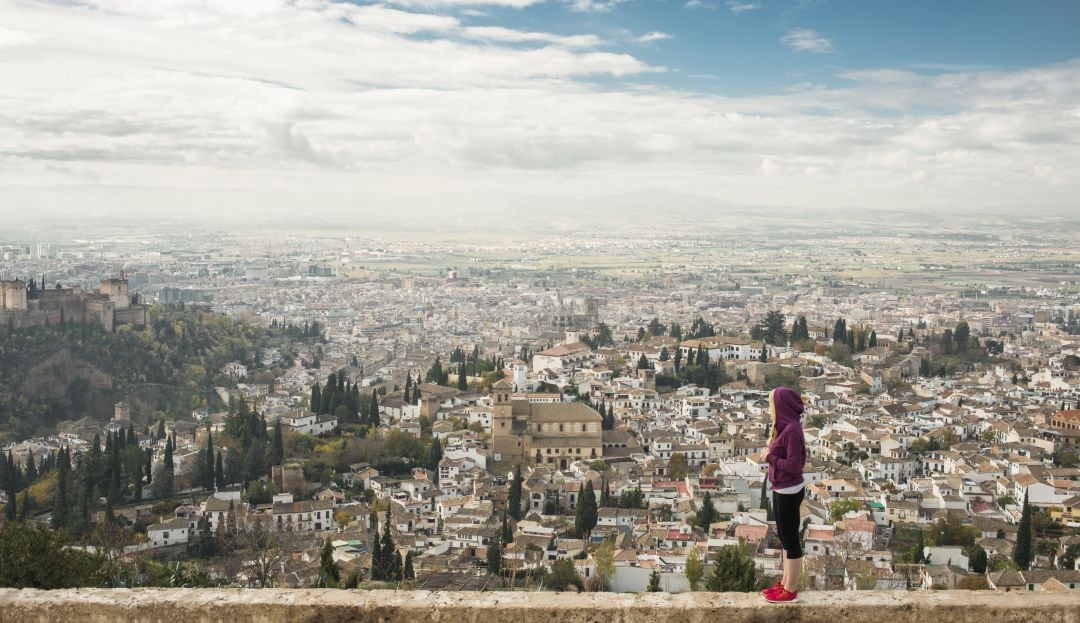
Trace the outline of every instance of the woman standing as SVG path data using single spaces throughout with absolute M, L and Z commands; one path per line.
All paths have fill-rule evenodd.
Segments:
M 768 602 L 793 602 L 798 600 L 797 585 L 802 565 L 802 551 L 799 532 L 800 510 L 804 495 L 803 467 L 806 455 L 804 434 L 800 419 L 804 409 L 801 397 L 795 390 L 785 387 L 779 387 L 770 392 L 770 411 L 772 422 L 769 450 L 766 459 L 768 463 L 768 479 L 773 492 L 773 506 L 777 532 L 783 547 L 783 575 L 774 587 L 764 590 L 763 594 Z

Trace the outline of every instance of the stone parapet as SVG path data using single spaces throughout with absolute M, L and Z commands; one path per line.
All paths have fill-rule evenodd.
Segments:
M 719 593 L 648 594 L 488 592 L 484 593 L 371 590 L 144 589 L 76 589 L 51 591 L 0 589 L 0 623 L 43 622 L 102 623 L 115 620 L 142 623 L 330 623 L 335 622 L 386 623 L 778 623 L 798 621 L 808 623 L 1014 623 L 1034 621 L 1041 623 L 1080 623 L 1080 591 L 1055 593 L 939 591 L 923 592 L 806 592 L 796 604 L 772 605 L 753 594 Z

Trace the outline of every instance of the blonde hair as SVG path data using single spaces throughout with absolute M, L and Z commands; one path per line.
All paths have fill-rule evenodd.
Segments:
M 777 435 L 777 428 L 776 426 L 777 418 L 774 400 L 775 389 L 770 391 L 768 400 L 769 402 L 770 426 L 769 445 L 773 442 Z

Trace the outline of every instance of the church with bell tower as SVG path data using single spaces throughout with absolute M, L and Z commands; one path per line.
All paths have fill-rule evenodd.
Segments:
M 513 386 L 504 379 L 493 384 L 492 452 L 494 461 L 509 464 L 525 462 L 565 469 L 575 460 L 591 461 L 602 457 L 602 418 L 596 410 L 581 402 L 555 402 L 533 403 L 526 399 L 513 397 Z

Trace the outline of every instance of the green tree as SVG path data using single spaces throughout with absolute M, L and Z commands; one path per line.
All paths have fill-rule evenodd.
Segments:
M 711 525 L 719 520 L 719 513 L 712 502 L 710 493 L 706 492 L 703 499 L 701 508 L 696 515 L 693 523 L 708 533 Z
M 490 540 L 487 548 L 486 565 L 487 572 L 492 575 L 499 575 L 502 569 L 503 559 L 502 561 L 503 549 L 501 535 L 495 537 Z
M 70 503 L 68 499 L 68 482 L 70 478 L 70 465 L 67 459 L 67 452 L 66 448 L 60 448 L 57 464 L 58 477 L 57 482 L 57 493 L 54 503 L 53 514 L 51 519 L 51 523 L 54 528 L 60 528 L 68 525 L 68 515 L 70 508 Z
M 215 476 L 215 484 L 218 489 L 223 489 L 225 486 L 225 475 L 222 454 L 219 450 L 216 457 L 214 474 Z
M 736 545 L 723 546 L 718 550 L 714 559 L 714 568 L 706 583 L 707 589 L 711 591 L 724 592 L 751 592 L 755 590 L 757 585 L 756 571 L 753 559 L 743 539 Z
M 369 520 L 369 525 L 373 534 L 371 538 L 371 569 L 370 576 L 372 580 L 376 581 L 385 579 L 384 573 L 385 563 L 378 532 L 378 523 L 376 510 L 373 504 L 370 509 Z
M 585 538 L 592 530 L 595 526 L 597 521 L 597 510 L 595 493 L 591 484 L 586 480 L 580 487 L 576 509 L 575 520 L 575 532 L 579 538 Z
M 63 588 L 104 586 L 113 575 L 114 565 L 102 554 L 92 554 L 67 546 L 63 532 L 16 522 L 6 522 L 0 529 L 0 586 L 16 588 L 58 589 Z
M 378 428 L 380 424 L 379 407 L 377 392 L 373 391 L 370 394 L 370 400 L 368 420 L 371 428 Z
M 585 589 L 581 578 L 572 560 L 568 559 L 557 559 L 551 563 L 551 572 L 547 577 L 547 585 L 554 590 L 565 590 L 568 586 L 573 585 L 577 587 L 579 591 Z
M 833 336 L 834 343 L 846 343 L 847 337 L 846 321 L 842 318 L 838 318 L 834 325 Z
M 942 518 L 935 522 L 927 532 L 926 541 L 933 546 L 954 546 L 971 547 L 975 545 L 975 541 L 979 533 L 977 529 L 970 525 L 965 524 L 957 518 L 951 515 L 947 518 Z
M 337 564 L 333 558 L 334 549 L 329 537 L 327 537 L 324 542 L 320 558 L 320 582 L 323 587 L 333 586 L 340 581 L 340 571 Z
M 767 490 L 767 479 L 763 479 L 761 487 L 759 508 L 766 511 L 766 516 L 768 521 L 773 521 L 773 511 Z
M 918 534 L 917 542 L 912 546 L 908 552 L 909 559 L 914 563 L 921 563 L 925 561 L 925 537 L 924 533 L 921 529 Z
M 685 478 L 687 474 L 687 468 L 685 456 L 682 452 L 675 452 L 670 456 L 668 467 L 672 478 L 676 480 L 681 480 Z
M 508 518 L 506 511 L 504 510 L 502 519 L 502 523 L 500 531 L 501 542 L 505 545 L 513 542 L 514 538 L 513 535 L 513 531 L 509 525 Z
M 396 544 L 391 532 L 391 516 L 389 506 L 385 512 L 384 530 L 380 547 L 382 556 L 383 570 L 383 579 L 387 580 L 396 581 L 401 579 L 401 558 L 397 550 Z
M 685 573 L 692 591 L 697 591 L 699 587 L 704 574 L 704 566 L 696 548 L 692 547 L 688 556 Z
M 952 337 L 956 344 L 956 348 L 957 352 L 963 353 L 967 351 L 970 341 L 970 329 L 969 324 L 965 321 L 960 321 L 956 326 Z
M 403 576 L 405 580 L 415 580 L 415 573 L 413 559 L 413 553 L 410 549 L 406 554 Z
M 597 590 L 605 591 L 608 587 L 610 579 L 615 574 L 614 555 L 614 541 L 610 538 L 606 538 L 601 543 L 593 554 L 595 565 L 595 577 L 598 583 Z
M 751 337 L 756 340 L 764 340 L 766 343 L 779 346 L 785 345 L 788 338 L 788 333 L 786 327 L 784 313 L 778 310 L 769 310 L 763 319 L 759 321 L 751 331 Z
M 1032 522 L 1032 510 L 1029 504 L 1027 492 L 1025 494 L 1022 510 L 1021 520 L 1018 525 L 1018 531 L 1012 559 L 1020 570 L 1027 570 L 1033 557 Z
M 275 423 L 273 429 L 273 434 L 268 461 L 271 466 L 277 465 L 281 465 L 285 457 L 282 425 L 279 418 Z
M 661 581 L 661 576 L 658 570 L 653 570 L 650 575 L 649 582 L 647 589 L 648 592 L 662 592 Z
M 859 511 L 864 509 L 863 505 L 860 501 L 850 498 L 845 498 L 831 504 L 829 508 L 833 522 L 841 521 L 846 513 L 853 511 Z
M 597 347 L 609 347 L 614 346 L 614 340 L 609 326 L 602 322 L 597 324 L 597 332 L 594 341 Z
M 984 574 L 986 571 L 988 560 L 987 552 L 981 546 L 975 545 L 968 549 L 969 564 L 972 572 L 980 574 Z
M 517 521 L 521 519 L 521 512 L 522 480 L 520 463 L 515 467 L 508 494 L 508 504 L 510 517 Z
M 214 447 L 213 442 L 212 433 L 208 431 L 207 438 L 207 445 L 203 456 L 205 463 L 203 474 L 203 478 L 202 487 L 207 490 L 214 490 L 215 460 Z

